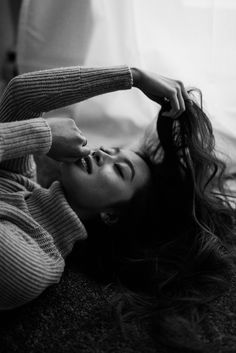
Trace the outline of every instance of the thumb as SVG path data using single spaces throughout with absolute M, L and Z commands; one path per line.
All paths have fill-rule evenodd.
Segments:
M 80 142 L 78 148 L 79 152 L 78 150 L 78 157 L 82 158 L 88 156 L 91 152 L 90 148 L 84 146 L 88 145 L 87 144 L 87 140 L 85 136 L 80 132 L 79 134 Z
M 76 154 L 74 152 L 73 155 L 70 155 L 62 157 L 59 159 L 57 159 L 63 162 L 72 163 L 73 163 L 79 160 L 80 159 L 87 157 L 91 152 L 91 151 L 88 147 L 84 148 L 80 147 Z
M 82 158 L 86 157 L 91 153 L 91 149 L 87 147 L 80 147 L 80 150 L 78 154 L 78 158 Z

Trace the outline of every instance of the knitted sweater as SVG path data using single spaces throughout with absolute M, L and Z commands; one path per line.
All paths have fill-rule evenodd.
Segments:
M 49 189 L 43 188 L 31 179 L 35 171 L 35 167 L 32 154 L 46 154 L 50 149 L 52 141 L 51 132 L 46 120 L 41 117 L 42 113 L 87 99 L 94 96 L 118 90 L 128 89 L 132 87 L 132 77 L 130 69 L 125 66 L 106 68 L 92 68 L 74 67 L 39 71 L 18 76 L 9 83 L 2 97 L 0 104 L 0 310 L 12 309 L 33 300 L 46 288 L 51 285 L 59 282 L 65 265 L 65 259 L 72 249 L 75 242 L 86 238 L 87 234 L 83 225 L 66 200 L 62 187 L 58 181 L 54 182 Z

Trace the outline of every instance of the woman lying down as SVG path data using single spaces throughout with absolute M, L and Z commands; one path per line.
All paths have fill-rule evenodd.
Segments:
M 234 211 L 224 188 L 225 178 L 225 164 L 216 157 L 214 150 L 214 139 L 211 123 L 192 95 L 181 82 L 134 68 L 120 66 L 104 68 L 71 67 L 34 72 L 21 75 L 11 80 L 2 97 L 0 108 L 0 281 L 0 310 L 8 310 L 21 306 L 35 299 L 49 286 L 59 282 L 64 269 L 66 257 L 77 247 L 86 242 L 87 246 L 97 259 L 93 257 L 95 274 L 118 284 L 122 289 L 120 299 L 140 320 L 150 317 L 155 337 L 181 326 L 176 324 L 179 317 L 210 300 L 228 288 L 232 275 L 235 271 L 235 245 Z M 145 134 L 142 142 L 136 150 L 114 147 L 102 147 L 92 150 L 88 148 L 86 139 L 72 119 L 66 118 L 43 118 L 42 113 L 82 101 L 94 96 L 120 90 L 127 90 L 133 87 L 138 88 L 148 97 L 162 106 L 155 123 L 155 131 Z M 33 181 L 35 170 L 32 154 L 45 154 L 60 162 L 60 181 L 56 181 L 47 189 Z M 182 321 L 181 331 L 189 326 Z

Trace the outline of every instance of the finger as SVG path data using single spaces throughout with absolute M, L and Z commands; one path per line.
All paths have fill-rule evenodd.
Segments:
M 83 133 L 77 125 L 76 124 L 76 128 L 78 135 L 82 136 L 84 139 L 85 137 Z
M 81 147 L 80 145 L 79 150 L 77 155 L 77 159 L 80 158 L 86 157 L 91 153 L 91 149 L 87 147 Z
M 87 144 L 87 140 L 85 136 L 83 134 L 79 133 L 78 136 L 79 145 L 80 143 L 82 146 L 86 146 Z
M 170 118 L 175 118 L 175 117 L 178 113 L 180 109 L 180 105 L 178 99 L 177 92 L 174 91 L 170 96 L 169 98 L 170 100 L 171 110 L 169 112 L 165 112 L 164 111 L 163 116 L 172 117 Z
M 181 91 L 183 99 L 186 100 L 191 100 L 191 99 L 184 85 L 181 81 L 178 81 Z
M 186 109 L 184 100 L 182 95 L 182 91 L 179 89 L 177 91 L 178 100 L 179 100 L 180 109 L 178 113 L 176 114 L 175 118 L 177 118 L 181 115 L 182 115 L 185 110 Z
M 61 161 L 69 163 L 73 163 L 79 160 L 79 159 L 87 157 L 91 152 L 91 150 L 90 149 L 86 147 L 87 148 L 81 148 L 81 145 L 77 150 L 75 154 L 75 152 L 69 156 L 60 158 L 60 162 Z

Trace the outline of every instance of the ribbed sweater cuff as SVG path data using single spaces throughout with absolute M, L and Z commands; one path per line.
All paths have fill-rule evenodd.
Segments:
M 51 131 L 45 119 L 41 118 L 35 118 L 37 119 L 19 121 L 2 123 L 0 125 L 0 161 L 2 161 L 20 157 L 25 156 L 29 154 L 46 154 L 49 150 L 51 146 L 52 137 L 51 136 Z

